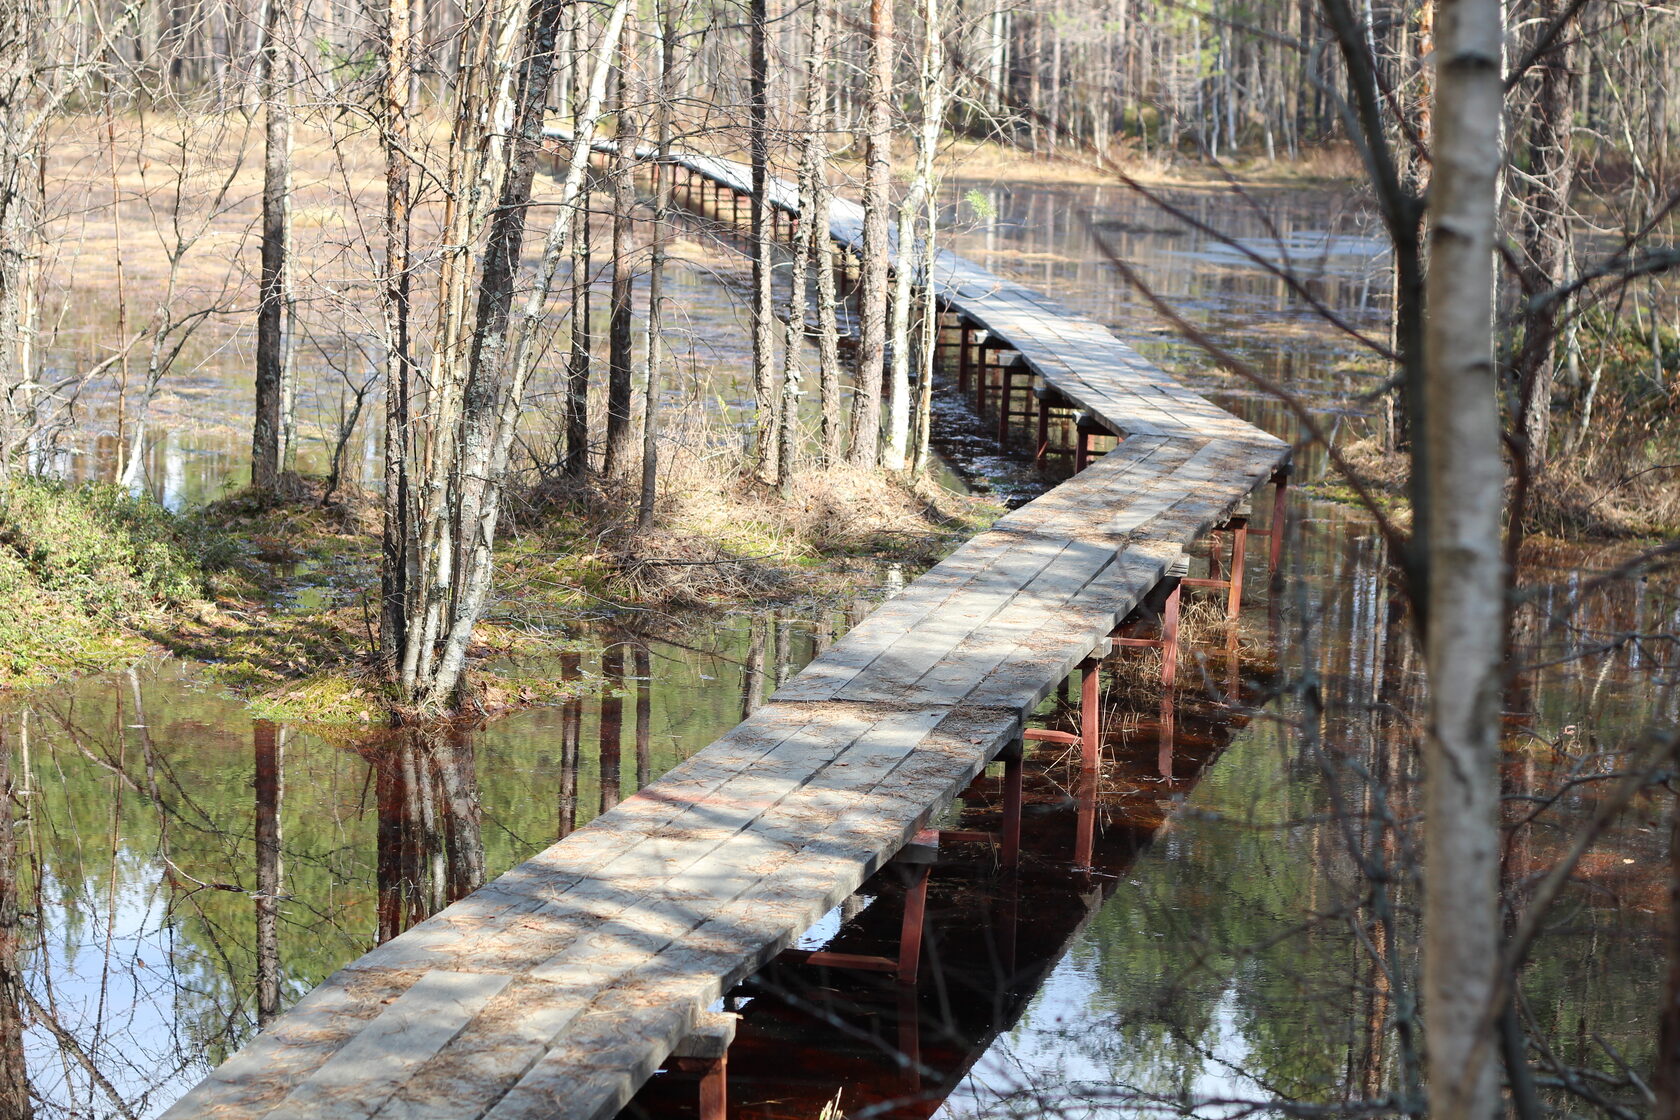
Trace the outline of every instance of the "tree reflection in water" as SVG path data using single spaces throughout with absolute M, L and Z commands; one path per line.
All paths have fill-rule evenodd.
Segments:
M 378 920 L 377 940 L 382 943 L 476 889 L 485 882 L 486 864 L 481 825 L 481 808 L 471 732 L 453 724 L 400 729 L 378 746 L 362 751 L 372 767 L 377 790 L 378 820 L 377 866 Z
M 12 763 L 10 746 L 0 737 L 0 1116 L 25 1120 L 34 1114 L 23 1045 L 23 1003 L 26 991 L 18 962 L 22 937 L 19 898 L 18 851 L 15 830 L 16 807 L 21 801 Z

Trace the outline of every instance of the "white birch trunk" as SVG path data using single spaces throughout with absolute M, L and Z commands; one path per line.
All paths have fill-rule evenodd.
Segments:
M 1431 701 L 1427 758 L 1424 937 L 1424 1002 L 1431 1115 L 1437 1120 L 1488 1120 L 1501 1113 L 1496 1048 L 1487 1036 L 1496 1016 L 1490 1006 L 1500 946 L 1497 806 L 1504 619 L 1501 520 L 1504 475 L 1493 346 L 1493 257 L 1503 100 L 1500 0 L 1439 0 L 1437 82 L 1425 349 L 1425 431 L 1429 512 L 1424 526 L 1431 573 L 1425 642 Z

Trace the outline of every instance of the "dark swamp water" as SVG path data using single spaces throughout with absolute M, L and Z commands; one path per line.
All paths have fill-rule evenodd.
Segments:
M 1042 745 L 1028 762 L 1024 870 L 1003 877 L 984 846 L 950 846 L 933 873 L 923 982 L 909 995 L 883 979 L 799 966 L 773 966 L 725 999 L 743 1017 L 729 1063 L 735 1117 L 1133 1115 L 1150 1107 L 1229 1118 L 1255 1100 L 1329 1104 L 1391 1091 L 1401 1073 L 1392 1030 L 1417 963 L 1390 951 L 1413 919 L 1414 883 L 1394 885 L 1398 930 L 1377 923 L 1349 851 L 1397 863 L 1416 840 L 1409 789 L 1421 719 L 1419 668 L 1374 526 L 1345 507 L 1301 499 L 1289 527 L 1285 581 L 1267 592 L 1263 548 L 1255 548 L 1240 639 L 1195 643 L 1167 703 L 1124 663 L 1108 672 L 1104 770 L 1094 776 Z M 339 965 L 601 812 L 710 742 L 872 606 L 785 607 L 626 629 L 584 624 L 556 636 L 556 654 L 527 670 L 578 677 L 582 698 L 440 740 L 366 743 L 261 723 L 183 663 L 161 662 L 15 699 L 3 713 L 4 759 L 26 792 L 0 814 L 0 859 L 19 917 L 11 955 L 21 988 L 0 1003 L 0 1060 L 27 1075 L 39 1116 L 151 1116 Z M 952 246 L 1101 318 L 1197 388 L 1280 434 L 1293 435 L 1280 409 L 1170 337 L 1098 254 L 1087 219 L 1165 297 L 1273 376 L 1308 396 L 1343 437 L 1363 434 L 1365 377 L 1349 368 L 1344 345 L 1272 276 L 1134 198 L 1096 187 L 956 185 L 951 193 Z M 1513 802 L 1508 874 L 1517 879 L 1547 865 L 1598 801 L 1600 782 L 1646 729 L 1680 721 L 1675 674 L 1680 598 L 1656 579 L 1593 583 L 1619 554 L 1537 549 L 1516 624 L 1527 662 L 1508 695 L 1506 771 L 1512 791 L 1565 789 L 1555 803 Z M 1559 1061 L 1613 1077 L 1651 1064 L 1661 947 L 1667 807 L 1641 802 L 1597 846 L 1524 976 L 1530 1029 Z M 1175 201 L 1277 260 L 1280 242 L 1314 294 L 1363 329 L 1381 330 L 1386 268 L 1358 206 L 1336 195 L 1258 194 L 1263 214 L 1213 191 L 1175 193 Z M 731 398 L 744 370 L 745 336 L 725 288 L 697 273 L 678 286 L 715 400 Z M 200 501 L 222 485 L 239 448 L 200 428 L 171 437 L 164 424 L 151 485 L 174 502 Z M 810 932 L 805 946 L 890 953 L 903 899 L 887 873 Z M 941 406 L 945 450 L 967 476 L 1009 493 L 1047 484 L 979 438 L 957 404 Z M 694 1081 L 659 1075 L 630 1108 L 640 1117 L 693 1114 Z M 942 824 L 973 830 L 997 824 L 996 774 L 978 781 Z M 1071 713 L 1052 699 L 1040 721 L 1065 727 Z

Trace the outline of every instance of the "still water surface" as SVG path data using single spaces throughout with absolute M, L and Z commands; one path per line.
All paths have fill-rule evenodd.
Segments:
M 775 966 L 728 997 L 744 1018 L 730 1058 L 735 1116 L 814 1117 L 833 1101 L 850 1116 L 1136 1115 L 1141 1099 L 1222 1117 L 1251 1100 L 1336 1101 L 1391 1092 L 1402 1074 L 1390 1022 L 1410 1012 L 1406 985 L 1417 963 L 1398 955 L 1417 894 L 1406 880 L 1393 888 L 1398 926 L 1382 927 L 1347 852 L 1404 863 L 1415 805 L 1385 792 L 1414 777 L 1421 712 L 1417 662 L 1374 526 L 1342 507 L 1302 501 L 1290 528 L 1288 579 L 1267 594 L 1259 548 L 1237 662 L 1217 640 L 1196 645 L 1169 705 L 1123 674 L 1110 683 L 1106 769 L 1094 777 L 1041 748 L 1029 767 L 1025 873 L 1000 877 L 985 846 L 952 846 L 934 873 L 925 982 L 911 996 L 857 975 Z M 371 742 L 258 723 L 188 666 L 167 661 L 17 699 L 3 715 L 6 753 L 27 791 L 0 819 L 0 853 L 16 886 L 18 999 L 0 1002 L 0 1052 L 23 1065 L 42 1116 L 152 1115 L 331 971 L 466 889 L 547 845 L 710 742 L 870 607 L 764 610 L 649 633 L 578 627 L 538 670 L 578 679 L 580 699 L 439 739 Z M 1344 435 L 1368 430 L 1345 342 L 1263 267 L 1130 197 L 1098 187 L 955 185 L 950 244 L 1107 321 L 1190 383 L 1274 431 L 1293 436 L 1279 408 L 1164 333 L 1096 251 L 1094 230 L 1134 263 L 1148 283 L 1267 372 L 1305 394 Z M 1557 549 L 1523 573 L 1531 598 L 1516 622 L 1525 655 L 1548 666 L 1520 677 L 1509 693 L 1507 771 L 1513 791 L 1572 783 L 1558 805 L 1513 835 L 1507 873 L 1518 878 L 1550 862 L 1601 790 L 1593 781 L 1644 728 L 1676 723 L 1674 588 L 1649 580 L 1590 586 L 1616 558 Z M 1663 905 L 1655 871 L 1665 853 L 1665 810 L 1644 803 L 1606 838 L 1526 977 L 1531 1026 L 1562 1060 L 1613 1075 L 1650 1066 Z M 1382 331 L 1386 268 L 1360 207 L 1337 194 L 1262 193 L 1255 209 L 1221 191 L 1175 193 L 1178 205 L 1307 275 L 1307 289 L 1361 330 Z M 851 952 L 890 952 L 900 908 L 899 885 L 885 874 L 806 939 Z M 941 420 L 961 469 L 1016 490 L 1045 485 L 964 435 L 958 407 Z M 728 295 L 684 289 L 696 335 L 743 339 Z M 180 458 L 178 500 L 201 500 L 231 465 L 207 444 Z M 693 1083 L 660 1075 L 631 1109 L 655 1117 L 693 1111 Z M 996 827 L 996 775 L 976 783 L 946 825 Z M 739 355 L 714 357 L 725 381 L 740 375 Z M 1053 699 L 1042 720 L 1069 718 Z

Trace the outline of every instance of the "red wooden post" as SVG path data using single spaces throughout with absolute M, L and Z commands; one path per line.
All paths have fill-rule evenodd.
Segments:
M 913 985 L 917 982 L 924 926 L 928 884 L 931 868 L 930 864 L 920 864 L 914 868 L 912 883 L 906 895 L 901 931 L 899 962 L 896 977 L 900 984 Z
M 1240 616 L 1244 577 L 1248 531 L 1247 517 L 1235 518 L 1233 524 L 1232 564 L 1228 592 L 1227 618 L 1235 622 Z
M 1274 497 L 1271 528 L 1269 540 L 1269 567 L 1274 579 L 1278 575 L 1284 534 L 1287 517 L 1287 505 L 1289 474 L 1289 469 L 1286 465 L 1274 472 L 1272 479 L 1274 486 Z
M 727 1057 L 723 1056 L 711 1061 L 701 1075 L 699 1086 L 699 1102 L 700 1120 L 727 1120 L 728 1110 L 727 1077 Z
M 1082 421 L 1076 423 L 1075 471 L 1082 471 L 1090 462 L 1092 458 L 1092 451 L 1091 442 L 1097 433 L 1095 428 Z
M 966 395 L 969 387 L 971 364 L 971 352 L 970 347 L 971 329 L 965 322 L 959 319 L 959 357 L 958 374 L 959 392 Z
M 1050 407 L 1048 391 L 1043 395 L 1034 394 L 1037 407 L 1037 426 L 1034 461 L 1036 467 L 1042 467 L 1048 451 L 1049 435 Z
M 1179 628 L 1182 585 L 1175 585 L 1168 597 L 1162 615 L 1162 683 L 1164 688 L 1169 689 L 1175 687 L 1179 645 Z
M 1100 743 L 1100 660 L 1088 659 L 1081 664 L 1082 676 L 1080 703 L 1080 734 L 1082 767 L 1092 769 L 1098 764 Z
M 1007 448 L 1008 444 L 1010 409 L 1014 386 L 1015 366 L 1011 364 L 999 364 L 999 387 L 997 440 L 1000 448 Z M 1000 352 L 999 358 L 1006 356 Z

